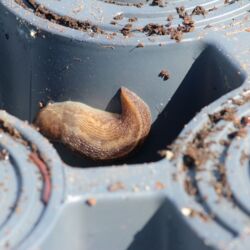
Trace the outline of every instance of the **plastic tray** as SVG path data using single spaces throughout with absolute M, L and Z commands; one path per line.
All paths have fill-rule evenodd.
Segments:
M 8 249 L 53 249 L 128 250 L 205 249 L 247 249 L 249 239 L 248 164 L 248 127 L 245 138 L 234 134 L 236 129 L 233 122 L 223 117 L 215 125 L 215 132 L 206 137 L 210 141 L 211 159 L 204 155 L 204 162 L 198 164 L 202 169 L 197 169 L 197 158 L 190 157 L 189 146 L 194 143 L 200 130 L 207 126 L 214 114 L 225 108 L 236 108 L 235 115 L 240 119 L 248 114 L 248 101 L 239 106 L 240 101 L 231 101 L 235 97 L 246 100 L 241 95 L 248 95 L 249 47 L 249 1 L 195 1 L 170 1 L 162 7 L 147 1 L 119 1 L 107 2 L 98 0 L 90 1 L 64 1 L 40 0 L 30 5 L 25 1 L 0 0 L 0 107 L 20 119 L 32 122 L 39 109 L 38 102 L 74 100 L 102 109 L 119 112 L 120 108 L 117 92 L 123 85 L 139 95 L 150 107 L 153 118 L 152 130 L 148 139 L 138 152 L 124 161 L 115 162 L 113 166 L 102 166 L 75 156 L 60 145 L 54 145 L 58 152 L 36 131 L 26 124 L 4 112 L 0 114 L 2 133 L 1 147 L 9 152 L 0 163 L 4 170 L 0 177 L 4 187 L 0 197 L 4 205 L 0 212 L 0 247 Z M 195 31 L 184 33 L 180 42 L 169 35 L 150 35 L 146 27 L 149 23 L 168 25 L 169 14 L 173 16 L 171 27 L 182 25 L 183 21 L 175 9 L 183 5 L 190 15 L 197 5 L 206 8 L 205 16 L 194 14 Z M 175 139 L 182 132 L 169 151 L 163 160 L 158 153 Z M 49 170 L 50 174 L 49 182 L 52 187 L 48 200 L 44 199 L 48 182 L 45 176 Z M 165 68 L 170 72 L 170 79 L 165 81 L 157 75 Z M 87 30 L 83 31 L 70 27 L 75 20 Z M 65 16 L 69 17 L 70 23 L 65 24 Z M 44 19 L 44 10 L 50 13 Z M 183 128 L 195 115 L 194 120 Z M 222 139 L 230 143 L 222 144 Z M 130 30 L 126 36 L 126 27 Z M 33 10 L 40 6 L 41 10 Z

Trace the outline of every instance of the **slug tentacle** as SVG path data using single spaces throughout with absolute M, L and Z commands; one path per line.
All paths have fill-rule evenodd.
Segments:
M 122 86 L 120 94 L 122 113 L 116 114 L 96 109 L 82 103 L 69 101 L 50 104 L 40 111 L 36 119 L 35 123 L 39 128 L 41 133 L 50 139 L 64 143 L 67 146 L 83 155 L 95 160 L 111 160 L 120 158 L 127 155 L 143 142 L 149 133 L 151 125 L 151 115 L 150 110 L 146 103 L 134 93 Z

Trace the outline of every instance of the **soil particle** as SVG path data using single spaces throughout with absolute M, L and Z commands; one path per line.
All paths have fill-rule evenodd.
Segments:
M 194 168 L 196 164 L 196 160 L 195 159 L 192 155 L 193 154 L 189 148 L 189 155 L 188 153 L 183 156 L 183 162 L 186 167 L 190 168 Z M 195 153 L 196 153 L 196 151 L 192 151 Z
M 224 4 L 229 4 L 227 5 L 233 4 L 239 1 L 240 0 L 224 0 Z
M 205 26 L 204 29 L 209 29 L 213 27 L 213 26 L 209 24 Z
M 128 19 L 128 22 L 135 22 L 139 19 L 136 17 L 132 17 Z
M 186 16 L 183 20 L 183 25 L 179 25 L 177 28 L 177 31 L 185 33 L 193 32 L 195 28 L 194 22 L 190 16 Z
M 125 189 L 125 185 L 121 182 L 116 182 L 116 183 L 109 185 L 107 189 L 108 189 L 109 192 L 115 192 Z
M 249 161 L 250 155 L 248 154 L 243 150 L 241 153 L 240 162 L 241 165 L 243 166 L 246 161 Z
M 181 7 L 177 7 L 176 10 L 180 18 L 183 18 L 189 14 L 187 13 L 184 6 L 179 6 Z
M 192 196 L 195 196 L 196 195 L 198 191 L 196 187 L 194 185 L 191 179 L 187 177 L 184 181 L 184 188 L 187 193 L 188 194 Z
M 235 109 L 231 108 L 226 108 L 224 109 L 219 111 L 211 115 L 209 115 L 209 117 L 212 123 L 216 124 L 217 123 L 222 120 L 229 121 L 233 121 L 235 118 Z
M 113 0 L 107 0 L 104 2 L 111 4 L 123 6 L 133 6 L 138 8 L 142 8 L 144 4 L 142 3 L 129 3 L 123 2 L 125 3 L 115 1 Z
M 167 21 L 170 22 L 172 22 L 174 18 L 172 17 L 174 16 L 170 15 L 167 17 Z
M 242 128 L 238 130 L 230 133 L 229 132 L 228 137 L 231 141 L 232 140 L 235 138 L 243 138 L 247 136 L 247 132 L 246 129 Z
M 0 160 L 6 160 L 4 161 L 9 160 L 9 153 L 6 149 L 2 149 L 0 152 Z
M 113 19 L 117 21 L 118 20 L 122 20 L 124 18 L 123 14 L 120 14 L 113 17 Z
M 194 21 L 193 21 L 191 16 L 185 16 L 183 19 L 183 24 L 189 26 L 193 27 L 194 25 Z
M 214 7 L 213 7 L 209 9 L 208 8 L 208 12 L 210 12 L 214 11 L 218 9 L 215 5 Z
M 36 16 L 46 19 L 54 23 L 67 27 L 78 30 L 87 32 L 88 31 L 98 34 L 105 34 L 105 32 L 98 27 L 99 26 L 93 24 L 89 21 L 79 21 L 72 18 L 68 16 L 61 16 L 54 13 L 47 9 L 42 5 L 41 4 L 37 4 L 35 0 L 27 0 L 27 1 L 29 5 L 27 5 L 21 0 L 15 0 L 15 2 L 22 6 L 22 7 L 26 9 L 31 9 L 29 8 L 30 6 L 32 11 L 33 11 Z
M 128 23 L 130 24 L 127 24 L 120 30 L 123 35 L 127 37 L 132 35 L 131 30 L 132 32 L 132 24 Z
M 174 158 L 174 154 L 172 150 L 167 150 L 169 149 L 165 150 L 162 150 L 158 151 L 159 155 L 162 157 L 166 157 L 166 159 L 171 160 Z
M 137 48 L 144 48 L 144 44 L 142 43 L 138 43 L 136 47 Z
M 243 117 L 242 117 L 240 122 L 242 125 L 242 126 L 246 127 L 244 126 L 249 126 L 250 124 L 250 117 L 249 116 L 245 116 Z
M 145 32 L 148 36 L 157 35 L 163 36 L 164 35 L 168 35 L 169 33 L 168 29 L 164 27 L 164 25 L 157 24 L 151 23 L 149 24 L 148 24 L 143 28 L 143 32 Z
M 205 222 L 206 222 L 211 218 L 208 215 L 200 211 L 198 211 L 194 209 L 190 208 L 182 208 L 181 211 L 184 216 L 191 217 L 191 218 L 198 217 L 204 221 Z
M 102 30 L 99 26 L 94 24 L 88 20 L 82 21 L 76 20 L 68 16 L 61 16 L 45 8 L 43 5 L 39 4 L 34 0 L 27 0 L 27 3 L 22 0 L 15 0 L 18 4 L 25 8 L 31 11 L 37 16 L 48 20 L 53 23 L 58 24 L 70 28 L 89 33 L 89 35 L 93 36 L 96 34 L 101 34 L 106 35 L 108 39 L 112 39 L 117 33 L 109 33 Z M 191 32 L 193 31 L 195 26 L 194 22 L 191 17 L 185 10 L 183 6 L 175 8 L 180 18 L 183 19 L 183 23 L 177 27 L 171 27 L 171 22 L 174 16 L 170 15 L 167 18 L 168 23 L 164 24 L 151 23 L 147 24 L 144 28 L 138 28 L 133 30 L 133 31 L 142 32 L 146 33 L 148 36 L 155 35 L 169 35 L 171 39 L 175 39 L 178 43 L 182 38 L 182 33 Z M 138 20 L 136 16 L 127 19 L 129 23 L 124 26 L 120 31 L 125 37 L 130 37 L 132 34 L 132 29 L 131 23 Z M 114 16 L 110 23 L 112 25 L 116 25 L 118 21 L 124 18 L 123 14 L 119 14 Z M 165 6 L 166 1 L 162 0 L 153 0 L 152 5 L 156 5 L 161 7 Z M 141 7 L 143 5 L 140 3 L 138 4 L 121 4 L 121 5 Z M 114 1 L 105 1 L 109 3 L 120 4 Z M 198 15 L 198 11 L 203 11 L 197 8 L 196 12 Z
M 230 201 L 232 201 L 232 192 L 229 184 L 228 184 L 226 172 L 225 166 L 222 164 L 218 164 L 216 168 L 218 172 L 219 175 L 218 175 L 216 180 L 213 185 L 215 190 L 215 191 L 219 197 L 223 197 L 222 196 L 226 198 Z
M 27 145 L 27 142 L 24 140 L 23 139 L 21 135 L 18 131 L 5 121 L 0 119 L 0 132 L 1 130 L 6 133 L 7 133 L 12 137 L 17 140 L 21 142 L 22 144 Z
M 161 72 L 157 75 L 160 77 L 165 81 L 169 79 L 170 77 L 170 75 L 168 71 L 166 70 L 161 70 Z
M 206 129 L 209 129 L 205 127 L 205 128 L 197 133 L 192 142 L 189 142 L 187 145 L 186 151 L 184 155 L 183 156 L 183 164 L 189 169 L 194 168 L 198 171 L 204 163 L 209 159 L 213 158 L 213 154 L 208 150 L 208 143 L 205 142 L 206 138 L 211 131 Z
M 159 181 L 158 180 L 155 184 L 155 189 L 160 190 L 162 190 L 166 188 L 166 185 L 163 183 Z
M 153 0 L 151 4 L 152 6 L 156 6 L 163 7 L 166 5 L 166 1 L 164 0 Z
M 171 39 L 176 41 L 179 42 L 182 40 L 183 33 L 182 32 L 181 27 L 183 26 L 178 26 L 178 27 L 177 29 L 173 28 L 170 29 L 170 37 Z
M 201 15 L 205 16 L 206 12 L 205 8 L 202 6 L 197 6 L 193 9 L 192 14 L 193 15 Z
M 234 105 L 240 106 L 244 104 L 244 100 L 240 98 L 232 98 L 231 100 Z
M 94 198 L 89 198 L 86 202 L 87 205 L 91 207 L 95 206 L 97 204 L 97 200 Z
M 219 144 L 225 147 L 229 147 L 230 145 L 230 141 L 229 140 L 225 140 L 221 139 L 219 142 Z

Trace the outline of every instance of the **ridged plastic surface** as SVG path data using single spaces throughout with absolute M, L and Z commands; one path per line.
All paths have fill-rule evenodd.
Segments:
M 233 1 L 163 1 L 68 1 L 18 1 L 0 0 L 0 100 L 1 108 L 23 120 L 33 121 L 39 109 L 38 102 L 74 100 L 82 102 L 97 108 L 118 112 L 120 108 L 117 92 L 121 86 L 125 86 L 140 96 L 150 107 L 153 118 L 151 134 L 141 149 L 131 157 L 112 166 L 104 166 L 76 156 L 60 146 L 56 145 L 58 152 L 36 131 L 23 122 L 2 112 L 0 118 L 16 129 L 29 144 L 24 145 L 5 130 L 1 131 L 0 145 L 9 153 L 9 158 L 0 161 L 2 171 L 0 175 L 4 187 L 0 192 L 0 197 L 3 201 L 0 212 L 0 245 L 7 249 L 75 249 L 104 250 L 231 249 L 249 249 L 249 222 L 250 205 L 248 201 L 249 189 L 249 128 L 250 124 L 249 103 L 250 97 L 249 88 L 250 55 L 249 18 L 250 2 L 245 0 Z M 31 150 L 30 143 L 36 146 L 40 158 L 50 171 L 51 195 L 46 203 L 41 199 L 45 182 L 34 163 L 30 159 Z M 158 76 L 163 69 L 169 70 L 170 77 L 166 82 Z M 157 153 L 173 142 L 163 158 Z M 186 11 L 189 17 L 185 19 L 182 14 Z

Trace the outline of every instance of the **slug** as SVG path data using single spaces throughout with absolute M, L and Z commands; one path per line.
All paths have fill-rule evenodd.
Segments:
M 44 136 L 53 141 L 58 141 L 68 146 L 71 150 L 75 151 L 88 158 L 100 161 L 107 161 L 122 158 L 126 156 L 139 146 L 149 134 L 151 126 L 151 113 L 147 104 L 139 97 L 134 93 L 123 86 L 120 90 L 120 97 L 122 110 L 121 114 L 117 114 L 104 111 L 94 108 L 82 103 L 69 101 L 50 104 L 43 108 L 38 114 L 36 118 L 35 123 L 39 130 Z

